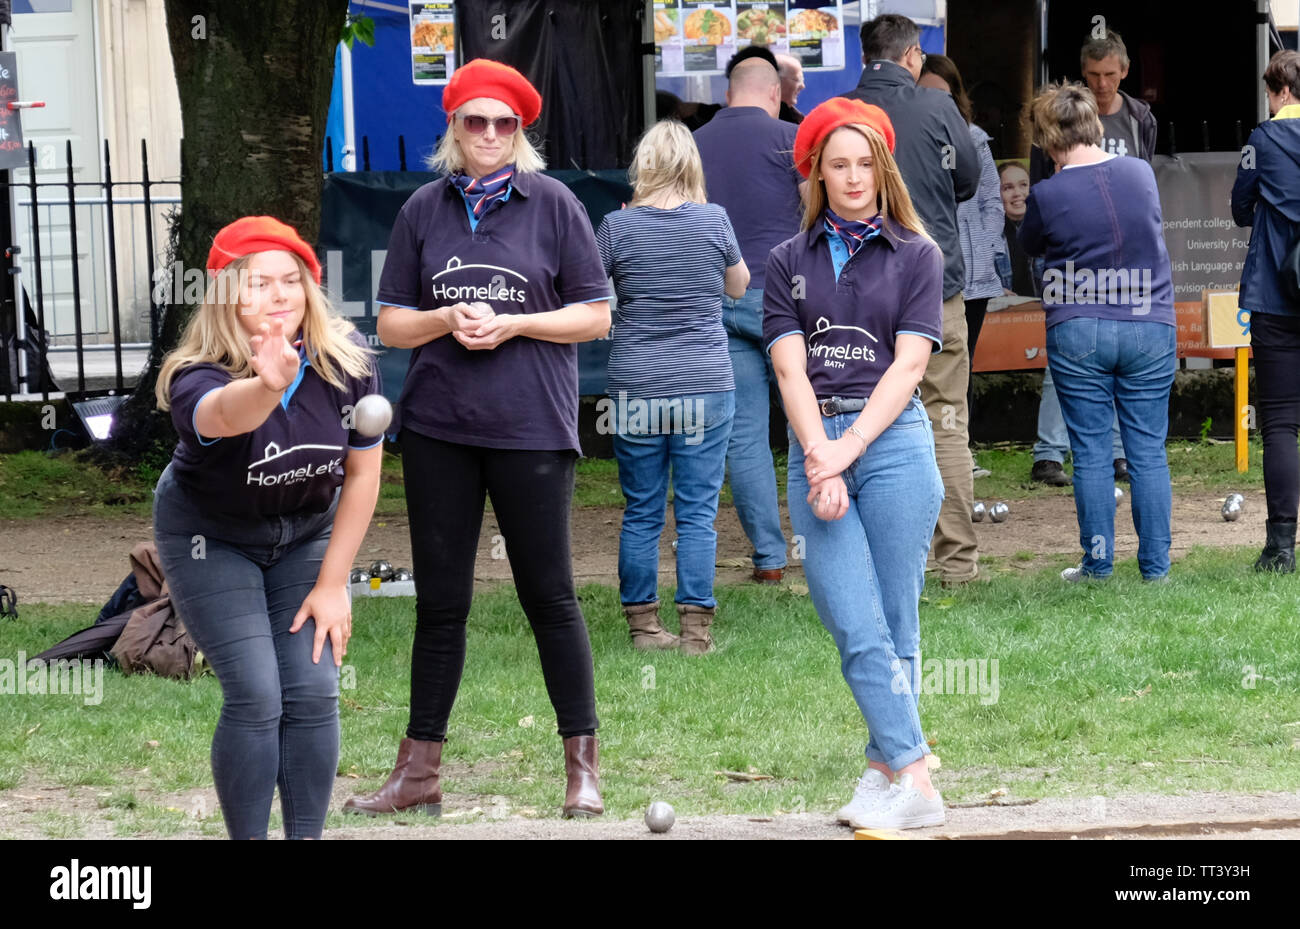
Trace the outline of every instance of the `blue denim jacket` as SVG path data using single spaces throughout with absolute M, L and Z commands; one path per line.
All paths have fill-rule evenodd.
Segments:
M 1004 248 L 1002 252 L 994 253 L 994 264 L 998 275 L 1005 289 L 1011 290 L 1013 278 L 1009 249 Z M 1031 277 L 1034 283 L 1035 297 L 1041 296 L 1041 284 L 1045 268 L 1045 259 L 1040 256 L 1030 258 Z

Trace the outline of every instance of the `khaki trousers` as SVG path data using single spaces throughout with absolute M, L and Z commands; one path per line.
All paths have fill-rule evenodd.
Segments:
M 977 575 L 978 552 L 976 536 L 971 516 L 974 499 L 971 455 L 969 449 L 969 430 L 967 393 L 970 377 L 967 330 L 963 297 L 959 293 L 943 302 L 943 347 L 940 353 L 931 355 L 920 389 L 922 399 L 933 426 L 937 463 L 946 492 L 931 545 L 931 558 L 944 583 L 960 583 L 971 580 Z

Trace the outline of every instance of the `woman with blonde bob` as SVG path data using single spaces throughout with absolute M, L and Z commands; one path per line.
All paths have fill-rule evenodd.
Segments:
M 788 499 L 792 529 L 805 540 L 804 568 L 814 607 L 839 648 L 843 673 L 868 726 L 867 769 L 838 819 L 861 828 L 910 828 L 944 822 L 943 801 L 930 782 L 925 756 L 930 753 L 918 716 L 919 606 L 927 554 L 944 493 L 936 461 L 931 425 L 917 391 L 931 354 L 942 349 L 942 256 L 916 214 L 893 156 L 894 130 L 884 110 L 860 101 L 837 98 L 816 107 L 801 124 L 795 142 L 795 166 L 809 181 L 802 232 L 771 250 L 764 294 L 764 333 L 790 426 Z
M 630 175 L 635 194 L 624 210 L 608 214 L 597 232 L 597 244 L 606 273 L 613 278 L 618 299 L 608 373 L 609 400 L 604 403 L 626 501 L 619 546 L 620 597 L 634 646 L 645 650 L 679 647 L 683 653 L 697 655 L 712 650 L 711 628 L 716 607 L 713 589 L 717 537 L 714 527 L 735 406 L 734 379 L 722 317 L 722 293 L 737 299 L 744 294 L 750 276 L 724 208 L 706 202 L 701 158 L 691 134 L 682 123 L 667 119 L 650 128 L 637 146 Z M 658 561 L 670 479 L 673 486 L 677 537 L 675 606 L 680 617 L 681 639 L 664 629 L 658 618 Z
M 164 360 L 155 391 L 160 408 L 170 411 L 180 441 L 156 488 L 153 514 L 157 549 L 175 609 L 217 676 L 225 698 L 210 752 L 215 785 L 229 836 L 236 839 L 266 838 L 273 794 L 278 783 L 286 838 L 321 838 L 339 756 L 338 673 L 351 631 L 349 571 L 373 513 L 379 486 L 382 437 L 361 435 L 350 423 L 358 399 L 381 390 L 373 355 L 350 323 L 329 313 L 314 252 L 292 228 L 270 217 L 245 217 L 219 231 L 207 262 L 214 277 L 178 348 Z

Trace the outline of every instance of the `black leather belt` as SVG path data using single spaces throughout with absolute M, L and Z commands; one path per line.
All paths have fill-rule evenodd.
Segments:
M 828 399 L 820 401 L 820 408 L 823 415 L 830 416 L 842 413 L 862 411 L 867 403 L 866 399 L 849 399 L 837 397 L 833 397 Z

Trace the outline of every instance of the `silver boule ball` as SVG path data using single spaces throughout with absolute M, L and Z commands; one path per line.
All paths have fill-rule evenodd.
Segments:
M 665 833 L 672 827 L 675 821 L 675 812 L 671 805 L 663 801 L 656 801 L 651 803 L 645 815 L 645 822 L 650 831 L 656 833 Z
M 478 301 L 468 304 L 472 309 L 476 311 L 477 317 L 482 318 L 489 317 L 494 315 L 494 311 L 491 305 L 482 301 Z
M 1004 502 L 999 501 L 992 506 L 988 512 L 990 519 L 995 523 L 1001 523 L 1005 521 L 1009 514 L 1009 506 Z
M 973 504 L 971 517 L 973 522 L 982 522 L 986 514 L 986 505 L 981 501 L 977 501 Z
M 391 403 L 382 394 L 370 394 L 361 398 L 357 403 L 354 410 L 355 430 L 365 436 L 380 436 L 391 423 L 393 412 Z
M 1226 498 L 1221 511 L 1222 516 L 1225 521 L 1235 521 L 1240 517 L 1244 504 L 1244 496 L 1238 493 L 1231 493 Z
M 1114 489 L 1114 501 L 1117 506 L 1124 496 L 1124 492 L 1122 488 L 1115 486 Z

